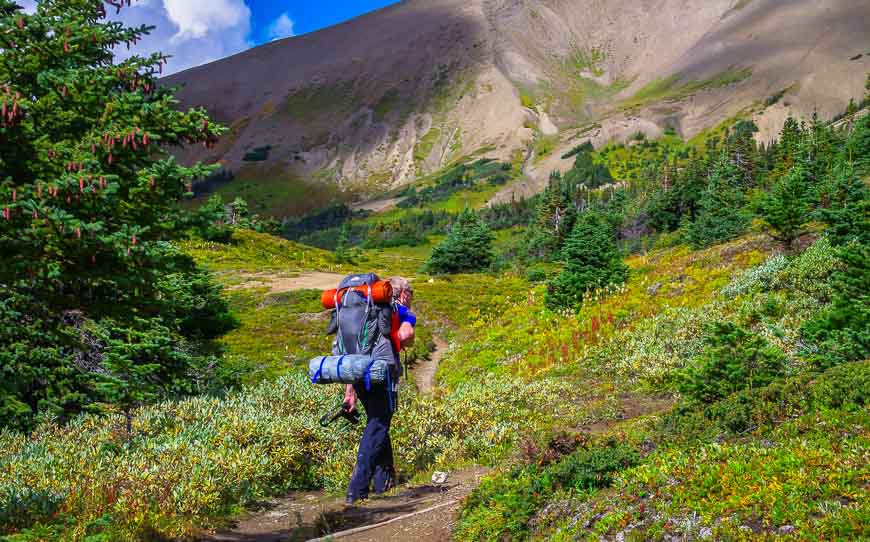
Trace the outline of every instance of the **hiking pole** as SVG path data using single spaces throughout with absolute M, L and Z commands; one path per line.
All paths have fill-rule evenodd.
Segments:
M 345 402 L 341 404 L 337 410 L 329 412 L 320 418 L 319 424 L 323 427 L 326 428 L 339 418 L 344 418 L 349 424 L 354 425 L 358 424 L 360 417 L 358 410 L 349 411 L 349 404 Z

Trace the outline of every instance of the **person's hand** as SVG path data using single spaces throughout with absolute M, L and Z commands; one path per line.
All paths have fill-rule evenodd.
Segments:
M 356 409 L 357 395 L 352 385 L 347 385 L 344 400 L 344 404 L 347 405 L 347 411 L 352 412 Z

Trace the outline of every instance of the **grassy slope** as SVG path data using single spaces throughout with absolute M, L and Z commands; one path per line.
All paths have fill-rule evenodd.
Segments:
M 310 385 L 298 364 L 310 354 L 329 348 L 322 321 L 315 317 L 317 291 L 271 294 L 249 284 L 251 271 L 290 275 L 311 270 L 339 270 L 329 254 L 261 234 L 238 232 L 235 245 L 221 246 L 191 241 L 186 247 L 198 260 L 216 271 L 221 281 L 236 288 L 226 293 L 242 326 L 221 340 L 233 368 L 244 372 L 251 384 L 230 396 L 169 401 L 135 412 L 132 435 L 126 435 L 122 416 L 84 416 L 65 426 L 48 423 L 30 437 L 0 432 L 0 534 L 19 533 L 13 540 L 84 540 L 87 533 L 118 541 L 185 537 L 203 526 L 218 525 L 241 507 L 292 488 L 326 487 L 339 492 L 348 479 L 360 429 L 318 428 L 317 418 L 340 399 L 338 387 Z M 403 386 L 392 435 L 400 473 L 407 477 L 468 462 L 494 464 L 506 456 L 524 436 L 551 431 L 565 423 L 575 426 L 611 418 L 620 412 L 612 396 L 590 388 L 578 393 L 568 381 L 543 380 L 530 384 L 495 377 L 484 382 L 470 381 L 434 397 L 418 397 L 410 386 Z M 439 328 L 459 330 L 473 319 L 455 309 L 472 310 L 476 299 L 467 294 L 485 285 L 489 299 L 498 299 L 517 284 L 513 279 L 491 283 L 483 276 L 457 278 L 465 287 L 452 289 L 418 276 L 418 299 L 433 299 L 418 306 Z M 423 249 L 398 249 L 371 254 L 362 267 L 412 275 L 422 261 Z M 574 398 L 569 405 L 562 400 L 570 393 Z M 486 301 L 487 311 L 498 306 Z M 429 331 L 421 332 L 424 344 Z
M 865 405 L 870 392 L 870 367 L 864 362 L 836 368 L 818 377 L 806 372 L 800 360 L 800 325 L 828 302 L 830 295 L 826 279 L 835 264 L 831 247 L 823 240 L 792 261 L 770 253 L 771 247 L 760 238 L 749 237 L 696 253 L 677 247 L 631 261 L 632 277 L 627 285 L 577 315 L 558 320 L 541 316 L 534 300 L 517 304 L 469 340 L 445 362 L 441 375 L 450 383 L 484 369 L 537 379 L 540 374 L 581 375 L 584 382 L 609 381 L 622 392 L 674 393 L 674 378 L 703 347 L 700 338 L 707 323 L 724 320 L 737 321 L 781 348 L 789 357 L 791 378 L 763 388 L 736 394 L 706 408 L 686 404 L 663 418 L 653 417 L 622 426 L 611 436 L 584 441 L 581 449 L 549 466 L 536 454 L 496 475 L 470 498 L 458 530 L 458 540 L 526 539 L 547 540 L 670 540 L 674 539 L 766 540 L 784 536 L 791 539 L 863 539 L 870 534 L 866 459 L 870 453 L 870 422 Z M 633 450 L 629 464 L 608 464 L 616 450 Z M 587 483 L 584 473 L 592 469 L 603 483 Z M 472 354 L 482 365 L 464 363 Z

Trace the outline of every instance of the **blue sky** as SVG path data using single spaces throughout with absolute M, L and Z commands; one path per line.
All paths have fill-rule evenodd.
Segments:
M 116 18 L 131 26 L 144 24 L 156 26 L 155 31 L 131 52 L 144 55 L 157 51 L 163 52 L 172 56 L 167 67 L 167 73 L 177 72 L 225 57 L 273 40 L 307 33 L 348 20 L 354 17 L 398 2 L 398 0 L 281 0 L 132 0 L 131 7 L 123 9 Z M 27 9 L 33 10 L 38 0 L 16 0 Z M 129 53 L 125 49 L 115 53 L 122 58 Z
M 397 0 L 331 0 L 311 1 L 289 0 L 280 1 L 268 0 L 247 0 L 253 16 L 252 40 L 256 43 L 262 43 L 271 39 L 269 31 L 278 19 L 285 15 L 293 22 L 293 28 L 296 35 L 310 32 L 342 22 L 364 13 L 378 9 L 397 2 Z

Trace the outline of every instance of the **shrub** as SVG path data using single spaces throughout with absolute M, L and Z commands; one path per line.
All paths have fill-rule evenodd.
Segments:
M 715 323 L 706 337 L 707 347 L 680 376 L 679 389 L 687 400 L 696 402 L 711 403 L 745 389 L 751 389 L 767 385 L 785 372 L 786 358 L 780 350 L 771 346 L 762 338 L 732 323 Z
M 561 256 L 565 263 L 565 268 L 559 277 L 549 284 L 545 303 L 548 308 L 555 310 L 579 306 L 588 291 L 614 284 L 622 284 L 627 278 L 628 268 L 623 262 L 617 247 L 611 224 L 602 213 L 595 211 L 588 211 L 583 213 L 567 240 Z
M 361 429 L 320 428 L 318 417 L 338 401 L 338 387 L 311 385 L 305 374 L 292 374 L 223 398 L 203 397 L 162 403 L 137 410 L 133 419 L 131 436 L 125 435 L 122 416 L 82 416 L 63 426 L 47 421 L 30 436 L 0 430 L 0 537 L 35 524 L 60 521 L 58 510 L 70 521 L 52 529 L 58 534 L 43 540 L 81 541 L 88 529 L 97 530 L 113 541 L 186 538 L 243 505 L 296 488 L 325 487 L 332 490 L 344 489 L 351 472 Z M 410 475 L 421 469 L 442 468 L 463 460 L 487 464 L 497 460 L 520 438 L 555 423 L 583 424 L 595 419 L 597 410 L 564 405 L 562 398 L 575 388 L 570 383 L 550 381 L 528 384 L 512 379 L 489 379 L 484 382 L 466 382 L 437 400 L 412 394 L 409 386 L 402 386 L 400 404 L 391 431 L 399 471 Z
M 530 521 L 539 507 L 546 502 L 556 491 L 585 492 L 609 486 L 617 472 L 635 465 L 639 459 L 639 454 L 628 444 L 615 440 L 608 440 L 577 451 L 546 467 L 533 466 L 516 469 L 485 480 L 467 499 L 455 534 L 456 539 L 462 542 L 501 540 L 524 540 L 531 534 Z
M 440 244 L 434 248 L 426 265 L 427 270 L 434 273 L 454 273 L 480 271 L 486 269 L 492 264 L 494 257 L 492 246 L 493 236 L 488 226 L 480 220 L 479 216 L 472 210 L 466 208 L 458 217 L 456 221 L 451 227 L 446 239 Z

